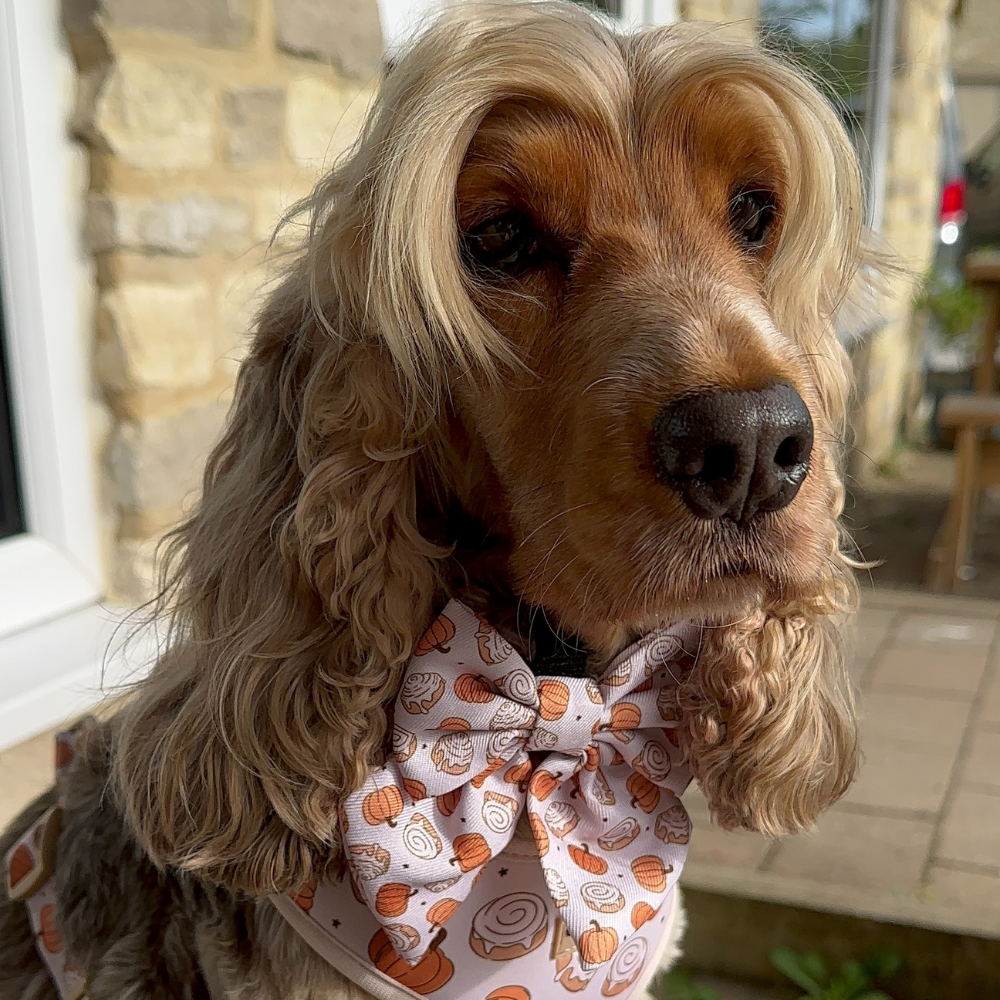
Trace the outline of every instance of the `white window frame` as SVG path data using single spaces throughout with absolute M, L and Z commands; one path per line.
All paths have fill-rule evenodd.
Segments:
M 117 681 L 124 663 L 107 655 L 117 616 L 99 606 L 103 586 L 86 390 L 88 366 L 79 314 L 79 272 L 75 264 L 66 133 L 68 112 L 60 88 L 62 45 L 58 0 L 0 0 L 0 274 L 15 446 L 26 532 L 0 541 L 0 749 L 60 723 L 100 700 L 105 680 Z

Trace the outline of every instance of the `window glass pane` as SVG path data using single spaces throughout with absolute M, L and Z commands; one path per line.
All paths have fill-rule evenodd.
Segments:
M 15 450 L 13 441 L 10 399 L 7 367 L 5 363 L 2 301 L 0 303 L 0 538 L 21 532 L 24 528 L 21 505 L 16 475 Z
M 761 7 L 761 35 L 765 46 L 788 56 L 807 72 L 836 107 L 857 146 L 864 121 L 870 38 L 870 0 L 763 0 Z

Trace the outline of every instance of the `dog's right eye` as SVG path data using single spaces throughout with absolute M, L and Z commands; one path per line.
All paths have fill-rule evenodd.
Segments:
M 526 266 L 539 251 L 539 241 L 535 230 L 529 219 L 518 213 L 508 213 L 488 220 L 475 227 L 463 237 L 466 251 L 473 261 L 482 267 L 494 270 L 510 270 Z

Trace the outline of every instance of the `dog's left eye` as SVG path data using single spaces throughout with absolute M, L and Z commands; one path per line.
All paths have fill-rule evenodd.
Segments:
M 773 195 L 769 191 L 750 190 L 737 193 L 729 202 L 729 220 L 731 228 L 741 244 L 750 249 L 758 249 L 763 245 L 774 220 L 776 209 Z
M 537 235 L 530 221 L 520 213 L 510 213 L 487 220 L 464 235 L 465 248 L 474 261 L 486 268 L 500 270 L 516 268 L 527 265 L 538 252 L 539 247 Z

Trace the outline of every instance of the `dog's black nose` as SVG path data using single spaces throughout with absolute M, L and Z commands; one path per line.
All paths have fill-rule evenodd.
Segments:
M 680 492 L 690 510 L 698 517 L 712 519 L 727 517 L 745 525 L 757 512 L 779 510 L 792 502 L 807 474 L 813 439 L 813 425 L 807 406 L 791 384 L 779 383 L 758 391 L 710 390 L 684 397 L 660 411 L 653 421 L 653 448 L 655 465 L 661 478 Z

